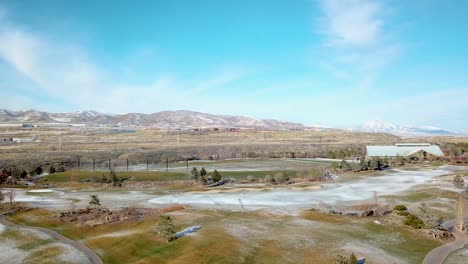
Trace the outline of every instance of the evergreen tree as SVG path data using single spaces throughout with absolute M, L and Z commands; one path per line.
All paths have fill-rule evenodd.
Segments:
M 192 171 L 191 169 L 191 174 L 193 179 L 198 180 L 199 174 L 199 173 L 196 167 L 193 167 Z
M 215 169 L 213 172 L 212 177 L 212 178 L 214 182 L 218 182 L 220 181 L 222 177 L 220 173 Z
M 52 174 L 56 172 L 56 170 L 54 166 L 52 164 L 49 169 L 49 174 Z
M 202 169 L 200 171 L 200 176 L 202 176 L 202 177 L 207 175 L 207 172 L 203 166 Z

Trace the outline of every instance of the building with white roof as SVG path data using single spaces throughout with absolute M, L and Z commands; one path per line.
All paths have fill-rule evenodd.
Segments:
M 395 157 L 397 156 L 414 158 L 421 159 L 425 159 L 431 157 L 439 157 L 444 155 L 439 146 L 426 143 L 399 143 L 392 146 L 366 146 L 367 157 Z

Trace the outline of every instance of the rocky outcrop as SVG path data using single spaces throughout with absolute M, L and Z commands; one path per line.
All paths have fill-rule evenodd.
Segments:
M 181 210 L 185 208 L 182 206 L 172 206 L 172 207 L 152 209 L 142 208 L 127 208 L 116 210 L 112 210 L 105 208 L 92 208 L 80 209 L 75 211 L 71 211 L 61 212 L 58 216 L 58 220 L 62 222 L 66 222 L 75 223 L 86 226 L 94 226 L 101 225 L 114 222 L 136 220 L 141 220 L 148 216 L 158 215 L 164 213 Z

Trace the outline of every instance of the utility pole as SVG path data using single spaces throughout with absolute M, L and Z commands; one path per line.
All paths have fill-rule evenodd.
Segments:
M 93 172 L 95 172 L 95 158 L 93 158 Z
M 77 166 L 78 164 L 78 170 L 80 170 L 80 157 L 78 157 Z
M 168 158 L 166 158 L 166 173 L 168 170 Z
M 126 162 L 127 174 L 129 170 L 129 163 L 128 158 L 127 157 Z
M 149 161 L 150 160 L 146 159 L 146 163 L 147 167 L 146 165 L 147 171 L 148 173 L 149 169 Z
M 180 141 L 179 128 L 177 131 L 177 145 L 180 145 Z
M 108 163 L 109 169 L 109 173 L 111 170 L 111 158 L 109 158 L 109 165 Z
M 186 160 L 186 167 L 187 173 L 189 171 L 188 158 Z
M 59 138 L 59 146 L 58 148 L 61 152 L 62 148 L 62 133 L 60 133 Z

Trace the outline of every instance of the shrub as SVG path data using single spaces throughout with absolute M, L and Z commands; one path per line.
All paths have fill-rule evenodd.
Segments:
M 170 216 L 162 215 L 161 214 L 158 225 L 156 228 L 156 233 L 169 241 L 171 241 L 171 238 L 174 236 L 175 232 L 175 227 L 172 220 Z
M 284 172 L 282 173 L 280 173 L 276 174 L 274 178 L 277 183 L 284 183 L 286 182 L 290 180 L 288 179 L 290 179 L 288 174 Z
M 410 213 L 407 211 L 399 211 L 398 210 L 397 215 L 402 216 L 408 216 Z
M 268 174 L 268 175 L 265 176 L 264 181 L 266 183 L 272 184 L 276 181 L 275 180 L 272 176 Z
M 358 264 L 358 261 L 355 255 L 354 254 L 353 252 L 350 257 L 349 264 Z
M 412 214 L 408 214 L 403 222 L 403 224 L 410 226 L 416 229 L 420 229 L 424 227 L 425 226 L 423 221 L 416 216 Z
M 393 209 L 397 211 L 403 211 L 407 210 L 407 207 L 404 205 L 396 205 Z

